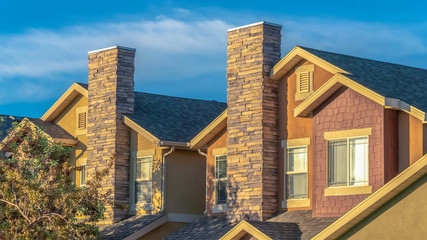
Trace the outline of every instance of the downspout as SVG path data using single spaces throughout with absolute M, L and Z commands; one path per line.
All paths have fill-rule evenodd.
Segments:
M 164 211 L 165 207 L 165 184 L 166 176 L 165 178 L 166 170 L 166 156 L 167 156 L 174 152 L 175 148 L 175 146 L 171 146 L 170 150 L 162 156 L 162 207 L 161 211 Z
M 208 203 L 207 199 L 208 189 L 208 160 L 207 153 L 202 152 L 201 149 L 198 149 L 198 153 L 203 156 L 205 156 L 206 160 L 206 165 L 205 182 L 205 209 L 203 213 L 204 214 L 206 215 L 207 213 Z

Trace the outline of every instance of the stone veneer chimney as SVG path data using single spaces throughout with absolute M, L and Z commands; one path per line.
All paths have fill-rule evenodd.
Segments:
M 130 129 L 124 125 L 122 114 L 134 114 L 134 65 L 135 49 L 126 48 L 126 47 L 115 46 L 108 48 L 89 52 L 88 105 L 87 134 L 88 139 L 87 146 L 87 170 L 89 177 L 94 171 L 95 167 L 102 169 L 107 163 L 112 156 L 115 156 L 115 161 L 108 177 L 103 186 L 103 190 L 112 190 L 112 198 L 115 206 L 126 206 L 129 202 L 129 175 L 130 153 Z M 106 217 L 106 223 L 117 222 L 126 217 L 126 211 L 111 206 L 107 206 Z
M 278 128 L 278 81 L 269 80 L 270 70 L 281 58 L 281 26 L 265 22 L 261 22 L 237 28 L 228 30 L 227 67 L 228 91 L 227 140 L 228 208 L 227 217 L 230 223 L 244 219 L 255 220 L 263 220 L 270 216 L 277 211 L 278 193 L 278 155 L 279 151 Z

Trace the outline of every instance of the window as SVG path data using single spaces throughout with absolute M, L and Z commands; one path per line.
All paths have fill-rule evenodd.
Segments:
M 308 185 L 307 180 L 308 182 L 307 165 L 307 146 L 300 146 L 296 147 L 291 147 L 287 148 L 287 152 L 286 181 L 286 199 L 304 199 L 308 197 Z
M 135 184 L 135 200 L 136 204 L 142 203 L 151 204 L 152 200 L 152 161 L 154 159 L 150 156 L 148 157 L 138 157 L 136 161 Z
M 85 186 L 86 180 L 86 165 L 80 165 L 80 185 L 81 187 Z
M 227 198 L 227 189 L 226 191 L 227 183 L 227 160 L 226 155 L 215 156 L 215 204 L 219 205 L 220 204 L 226 204 Z
M 83 135 L 87 133 L 87 107 L 78 107 L 80 108 L 76 108 L 76 135 Z
M 296 68 L 295 72 L 296 78 L 296 89 L 295 100 L 297 101 L 306 99 L 307 97 L 313 93 L 313 78 L 314 66 L 313 64 L 311 65 L 304 65 L 297 68 Z
M 363 186 L 368 185 L 368 136 L 362 137 L 348 137 L 350 138 L 332 140 L 328 141 L 328 157 L 329 161 L 328 166 L 328 186 L 332 187 L 343 186 Z

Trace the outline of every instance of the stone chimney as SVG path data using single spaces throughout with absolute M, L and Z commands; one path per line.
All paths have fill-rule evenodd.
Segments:
M 228 210 L 227 217 L 230 223 L 244 219 L 249 220 L 264 220 L 277 211 L 278 200 L 278 156 L 279 152 L 278 127 L 278 81 L 270 80 L 270 70 L 281 58 L 281 25 L 263 22 L 253 24 L 228 30 L 228 42 L 227 53 L 228 59 L 227 73 L 228 85 L 227 146 L 228 201 L 227 199 Z
M 103 186 L 103 191 L 111 190 L 114 206 L 126 206 L 129 202 L 129 175 L 130 153 L 130 129 L 124 125 L 122 114 L 134 114 L 134 65 L 135 49 L 117 46 L 88 52 L 89 66 L 88 89 L 89 97 L 88 95 L 87 144 L 87 171 L 89 177 L 93 173 L 95 168 L 102 169 L 106 166 L 108 161 L 113 157 L 116 157 L 110 173 Z M 106 206 L 106 223 L 118 222 L 126 216 L 126 210 L 121 210 L 112 206 Z

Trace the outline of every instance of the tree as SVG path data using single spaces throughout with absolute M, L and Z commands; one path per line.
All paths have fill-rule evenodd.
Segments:
M 15 124 L 11 134 L 16 134 L 18 140 L 8 146 L 12 154 L 9 158 L 4 156 L 0 157 L 0 239 L 88 239 L 95 238 L 99 233 L 99 229 L 96 224 L 103 216 L 110 192 L 100 192 L 101 182 L 109 172 L 109 168 L 95 171 L 94 175 L 86 183 L 86 187 L 81 188 L 76 186 L 71 175 L 77 168 L 70 164 L 70 155 L 72 148 L 56 143 L 39 128 L 21 123 L 18 128 Z M 78 219 L 77 215 L 85 215 Z M 109 167 L 115 159 L 112 159 Z

